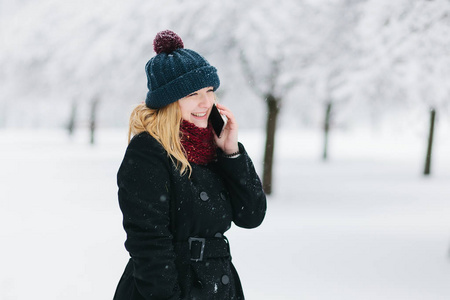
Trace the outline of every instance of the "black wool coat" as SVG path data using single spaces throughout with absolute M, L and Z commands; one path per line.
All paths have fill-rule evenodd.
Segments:
M 129 144 L 118 172 L 119 202 L 123 215 L 123 225 L 127 235 L 125 246 L 131 257 L 119 282 L 114 300 L 186 299 L 207 300 L 244 299 L 241 285 L 236 271 L 229 255 L 214 255 L 215 250 L 209 246 L 212 257 L 206 257 L 201 261 L 191 260 L 188 239 L 194 237 L 224 241 L 224 234 L 230 227 L 232 222 L 241 227 L 252 228 L 259 226 L 264 219 L 266 208 L 266 198 L 253 165 L 243 146 L 239 144 L 241 155 L 236 158 L 228 158 L 218 155 L 217 159 L 206 166 L 191 164 L 193 170 L 191 176 L 180 174 L 162 146 L 149 133 L 143 132 L 134 137 Z

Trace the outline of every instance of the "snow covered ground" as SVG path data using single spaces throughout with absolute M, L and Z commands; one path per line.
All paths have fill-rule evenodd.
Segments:
M 321 137 L 319 131 L 280 131 L 277 141 L 274 194 L 269 197 L 267 217 L 262 226 L 253 230 L 240 229 L 235 226 L 228 233 L 234 262 L 241 276 L 248 300 L 279 299 L 333 300 L 338 299 L 390 299 L 427 300 L 450 299 L 450 141 L 448 128 L 437 132 L 432 173 L 428 179 L 421 176 L 424 154 L 423 136 L 411 134 L 382 134 L 363 130 L 333 133 L 330 143 L 330 161 L 325 163 L 320 160 Z M 97 146 L 87 145 L 88 137 L 81 133 L 70 139 L 61 131 L 0 130 L 0 300 L 45 299 L 50 300 L 111 299 L 128 257 L 123 245 L 125 235 L 117 202 L 115 176 L 126 146 L 126 130 L 100 131 Z M 243 131 L 240 136 L 254 160 L 257 169 L 261 171 L 263 136 L 261 132 Z

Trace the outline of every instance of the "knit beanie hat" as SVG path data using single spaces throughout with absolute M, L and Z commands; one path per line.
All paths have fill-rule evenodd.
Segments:
M 154 50 L 157 54 L 148 61 L 145 67 L 148 91 L 146 99 L 146 106 L 154 109 L 163 107 L 180 99 L 200 89 L 211 86 L 215 90 L 219 87 L 220 83 L 216 68 L 212 66 L 203 57 L 193 50 L 188 49 L 184 49 L 184 45 L 180 37 L 175 33 L 169 30 L 165 30 L 157 34 L 153 42 Z

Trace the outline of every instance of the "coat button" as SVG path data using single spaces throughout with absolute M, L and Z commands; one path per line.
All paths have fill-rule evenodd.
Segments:
M 200 195 L 200 199 L 204 201 L 208 201 L 209 199 L 209 197 L 207 193 L 205 192 L 201 192 Z
M 223 191 L 222 193 L 221 191 L 220 196 L 222 200 L 226 200 L 227 198 L 226 199 L 226 195 Z
M 227 285 L 229 283 L 230 279 L 228 275 L 223 275 L 221 279 L 221 282 L 225 285 Z
M 222 233 L 218 232 L 217 232 L 214 237 L 218 238 L 222 238 L 223 237 Z

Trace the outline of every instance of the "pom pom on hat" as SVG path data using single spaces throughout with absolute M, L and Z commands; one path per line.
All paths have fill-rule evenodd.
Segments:
M 167 53 L 171 53 L 176 50 L 179 49 L 183 49 L 184 45 L 182 39 L 174 32 L 169 30 L 165 30 L 158 33 L 155 38 L 153 42 L 154 51 L 158 54 L 163 53 L 161 52 Z

